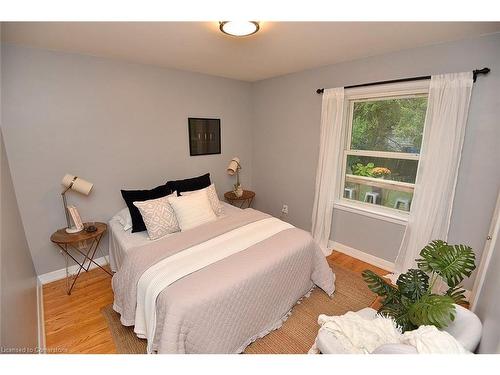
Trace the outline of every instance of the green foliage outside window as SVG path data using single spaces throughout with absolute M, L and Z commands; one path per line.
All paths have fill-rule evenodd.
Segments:
M 364 165 L 360 163 L 357 163 L 352 166 L 353 174 L 355 175 L 367 177 L 373 177 L 373 172 L 372 172 L 375 166 L 374 163 L 369 163 L 365 165 Z
M 427 104 L 427 97 L 413 97 L 413 98 L 367 101 L 354 103 L 354 108 L 352 130 L 351 149 L 363 150 L 402 152 L 419 153 L 421 144 Z

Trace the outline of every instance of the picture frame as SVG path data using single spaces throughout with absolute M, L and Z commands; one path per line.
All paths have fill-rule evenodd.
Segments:
M 189 148 L 190 152 L 190 156 L 197 156 L 206 155 L 221 154 L 221 131 L 220 126 L 221 120 L 216 118 L 201 118 L 189 117 L 188 120 Z
M 74 224 L 75 228 L 79 230 L 83 230 L 84 228 L 84 226 L 80 215 L 77 209 L 74 205 L 73 205 L 66 206 L 72 221 Z

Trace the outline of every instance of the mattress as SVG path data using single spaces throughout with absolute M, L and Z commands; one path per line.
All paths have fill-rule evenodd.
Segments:
M 113 272 L 118 272 L 128 251 L 133 248 L 142 246 L 146 244 L 160 240 L 161 239 L 154 240 L 150 240 L 148 236 L 147 231 L 132 233 L 131 229 L 124 231 L 122 226 L 117 219 L 113 218 L 108 222 L 109 236 L 109 255 L 110 267 Z M 241 209 L 225 202 L 220 201 L 224 208 L 225 215 L 230 215 L 240 211 Z M 165 236 L 163 238 L 176 235 L 176 233 Z

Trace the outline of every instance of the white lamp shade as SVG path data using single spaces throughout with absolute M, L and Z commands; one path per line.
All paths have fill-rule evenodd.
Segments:
M 238 157 L 234 157 L 229 164 L 227 168 L 227 173 L 232 176 L 237 172 L 238 168 L 240 168 L 240 161 Z
M 66 174 L 63 178 L 62 181 L 62 185 L 84 195 L 88 195 L 90 192 L 93 186 L 93 184 L 79 177 L 70 174 Z

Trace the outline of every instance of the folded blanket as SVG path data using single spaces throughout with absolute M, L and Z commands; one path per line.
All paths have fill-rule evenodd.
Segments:
M 462 354 L 469 353 L 454 337 L 447 332 L 438 330 L 435 326 L 421 326 L 416 330 L 408 331 L 403 334 L 402 343 L 416 347 L 418 353 L 431 354 Z
M 455 338 L 446 332 L 438 330 L 435 326 L 421 326 L 417 330 L 409 331 L 402 334 L 392 319 L 384 317 L 379 315 L 373 319 L 366 319 L 353 312 L 349 312 L 340 316 L 333 316 L 319 315 L 318 322 L 321 326 L 320 330 L 327 330 L 339 343 L 345 352 L 355 354 L 366 354 L 371 353 L 376 349 L 382 345 L 391 344 L 403 344 L 415 347 L 416 351 L 421 354 L 443 353 L 450 354 L 468 353 Z M 310 353 L 317 352 L 317 349 L 313 346 Z

